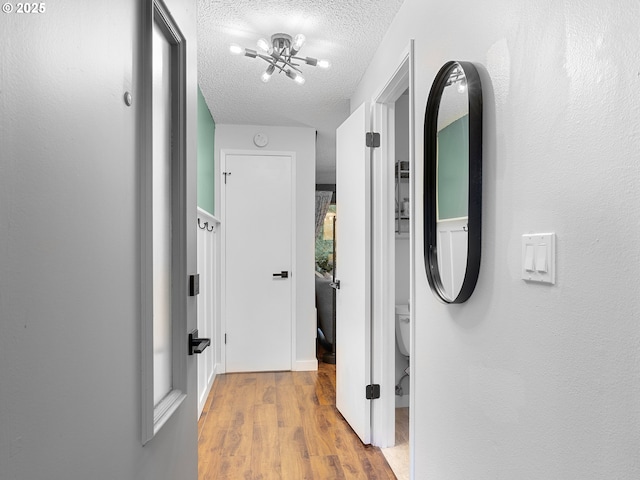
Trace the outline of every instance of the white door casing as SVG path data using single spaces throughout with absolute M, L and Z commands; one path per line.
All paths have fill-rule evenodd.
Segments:
M 373 150 L 372 173 L 372 205 L 375 222 L 372 226 L 372 373 L 373 381 L 380 384 L 381 396 L 372 405 L 372 444 L 382 448 L 389 447 L 395 444 L 395 361 L 396 350 L 395 329 L 395 252 L 396 246 L 395 223 L 395 164 L 396 160 L 395 115 L 395 102 L 409 88 L 409 162 L 410 166 L 409 191 L 410 204 L 409 239 L 410 260 L 409 265 L 409 304 L 414 302 L 414 281 L 415 269 L 413 261 L 415 223 L 415 166 L 414 129 L 413 40 L 411 40 L 395 71 L 381 86 L 378 93 L 373 97 L 372 116 L 372 130 L 380 133 L 381 147 Z M 410 313 L 413 317 L 415 309 L 411 305 Z M 410 385 L 410 395 L 415 391 Z M 416 322 L 411 322 L 412 330 Z
M 226 153 L 222 154 L 223 180 L 224 271 L 225 297 L 223 304 L 225 328 L 225 368 L 226 372 L 292 370 L 294 328 L 293 323 L 293 285 L 295 246 L 293 239 L 294 198 L 294 154 L 244 153 Z M 287 272 L 286 277 L 280 276 L 281 272 Z
M 340 286 L 336 296 L 336 407 L 365 444 L 369 444 L 371 437 L 371 406 L 365 395 L 366 387 L 370 382 L 371 350 L 370 265 L 370 149 L 365 146 L 365 134 L 368 130 L 370 117 L 369 104 L 362 104 L 337 130 L 336 182 L 337 186 L 336 227 L 336 271 Z

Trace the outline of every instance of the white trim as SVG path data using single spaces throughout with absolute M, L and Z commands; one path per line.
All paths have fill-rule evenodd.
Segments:
M 141 279 L 141 437 L 143 445 L 150 441 L 164 424 L 183 402 L 187 394 L 187 347 L 185 339 L 187 326 L 187 299 L 179 279 L 186 279 L 187 262 L 186 161 L 186 140 L 185 39 L 162 0 L 153 0 L 143 8 L 145 17 L 143 51 L 153 53 L 152 32 L 156 21 L 171 44 L 175 65 L 172 71 L 174 86 L 178 93 L 174 98 L 173 134 L 177 134 L 177 155 L 173 155 L 171 161 L 172 180 L 171 191 L 175 199 L 171 201 L 172 227 L 172 289 L 172 389 L 159 404 L 154 405 L 153 300 L 153 247 L 152 216 L 153 202 L 152 198 L 153 140 L 152 119 L 153 111 L 152 88 L 147 88 L 141 99 L 142 116 L 141 133 L 140 201 L 141 229 L 140 233 Z M 148 54 L 142 67 L 144 85 L 153 85 L 153 54 Z
M 374 382 L 381 384 L 381 398 L 372 404 L 372 444 L 381 447 L 393 446 L 395 442 L 395 323 L 389 319 L 395 319 L 395 231 L 394 196 L 395 156 L 394 103 L 405 90 L 409 87 L 409 159 L 411 176 L 409 180 L 410 198 L 410 252 L 411 258 L 410 285 L 413 285 L 413 265 L 414 209 L 415 155 L 414 140 L 415 136 L 413 67 L 414 43 L 411 39 L 395 71 L 372 98 L 372 127 L 381 134 L 381 148 L 376 151 L 373 164 L 375 180 L 372 203 L 377 212 L 374 216 L 380 223 L 373 228 L 373 265 L 378 267 L 373 271 L 373 357 Z M 410 286 L 410 308 L 413 313 L 414 292 Z M 413 397 L 413 380 L 415 373 L 412 368 L 410 393 Z M 410 457 L 413 466 L 413 450 Z M 412 318 L 412 329 L 416 326 Z
M 197 214 L 202 217 L 206 220 L 214 223 L 212 225 L 217 227 L 221 222 L 220 219 L 199 207 L 197 207 Z
M 197 206 L 197 221 L 204 223 L 198 230 L 197 240 L 198 248 L 198 254 L 197 265 L 201 280 L 201 286 L 198 301 L 198 328 L 200 328 L 201 313 L 210 313 L 210 331 L 206 330 L 206 335 L 211 337 L 211 346 L 204 353 L 204 358 L 201 354 L 197 358 L 198 376 L 197 396 L 198 404 L 198 418 L 200 417 L 215 380 L 217 365 L 216 361 L 219 354 L 220 334 L 219 295 L 220 290 L 219 257 L 219 219 Z M 212 362 L 205 364 L 205 374 L 206 374 L 204 390 L 200 390 L 202 386 L 200 369 L 203 363 L 208 361 Z M 204 311 L 200 312 L 201 300 L 203 300 Z M 200 231 L 204 225 L 207 231 Z M 201 336 L 205 333 L 200 329 Z M 204 257 L 199 257 L 204 251 Z M 210 365 L 211 371 L 206 370 Z M 209 255 L 206 253 L 209 247 Z
M 290 198 L 291 204 L 291 216 L 290 220 L 291 230 L 291 278 L 292 282 L 291 287 L 291 359 L 290 363 L 292 371 L 296 365 L 297 355 L 297 305 L 297 277 L 298 273 L 297 264 L 297 203 L 296 199 L 297 195 L 297 168 L 296 153 L 292 151 L 285 154 L 291 157 L 291 176 L 290 180 L 291 188 L 291 194 Z
M 296 371 L 316 371 L 318 368 L 318 363 L 317 358 L 313 360 L 303 360 L 293 362 L 294 367 L 293 370 Z
M 275 156 L 290 157 L 291 161 L 291 250 L 291 276 L 292 281 L 291 290 L 291 350 L 290 369 L 294 370 L 295 365 L 297 369 L 296 321 L 297 317 L 297 282 L 296 277 L 297 273 L 297 223 L 296 219 L 297 171 L 296 151 L 275 151 L 223 149 L 220 153 L 219 177 L 223 178 L 222 174 L 226 169 L 226 157 L 232 155 L 257 156 Z M 226 331 L 226 234 L 224 226 L 226 222 L 226 198 L 223 180 L 220 184 L 220 201 L 221 251 L 221 286 L 220 290 L 221 300 L 221 314 L 222 318 L 221 327 L 220 363 L 221 369 L 219 373 L 226 373 L 226 346 L 223 341 Z
M 416 127 L 415 122 L 415 41 L 411 38 L 410 43 L 409 70 L 409 110 L 410 120 L 409 133 L 410 137 L 409 142 L 409 168 L 412 173 L 409 184 L 410 194 L 410 218 L 409 223 L 410 245 L 410 297 L 409 301 L 410 317 L 410 356 L 416 352 L 415 346 L 416 316 L 416 296 L 415 287 L 417 258 L 415 249 L 416 245 L 416 179 L 415 136 Z M 410 383 L 409 415 L 410 429 L 409 439 L 410 449 L 410 478 L 415 479 L 415 433 L 416 419 L 415 411 L 416 404 L 415 397 L 416 361 L 411 368 Z
M 168 393 L 166 397 L 158 403 L 158 404 L 154 409 L 154 436 L 182 403 L 187 396 L 186 394 L 174 389 Z

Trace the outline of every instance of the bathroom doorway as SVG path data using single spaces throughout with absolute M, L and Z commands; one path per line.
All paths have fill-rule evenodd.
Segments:
M 411 216 L 410 199 L 410 188 L 411 172 L 409 164 L 409 89 L 407 88 L 394 103 L 394 145 L 395 155 L 393 159 L 394 175 L 394 229 L 395 284 L 394 294 L 395 315 L 394 319 L 395 335 L 395 353 L 394 357 L 395 429 L 394 446 L 383 450 L 388 462 L 399 480 L 409 479 L 409 432 L 410 404 L 409 400 L 410 386 L 410 313 L 409 307 L 410 291 L 410 241 L 409 228 Z
M 374 193 L 373 207 L 376 212 L 373 230 L 373 301 L 374 323 L 373 356 L 381 361 L 374 363 L 374 376 L 381 383 L 381 397 L 373 410 L 373 443 L 381 448 L 398 479 L 409 479 L 412 465 L 411 436 L 412 373 L 410 369 L 412 345 L 411 331 L 414 326 L 412 310 L 414 265 L 413 244 L 414 232 L 414 155 L 413 42 L 411 42 L 405 56 L 373 102 L 373 130 L 380 133 L 380 147 L 374 155 L 372 189 Z

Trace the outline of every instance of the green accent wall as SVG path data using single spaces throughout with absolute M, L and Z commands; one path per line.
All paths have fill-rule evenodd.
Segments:
M 198 139 L 197 162 L 197 206 L 215 216 L 215 201 L 214 178 L 215 171 L 214 158 L 214 149 L 215 123 L 200 88 L 198 86 Z
M 468 115 L 465 115 L 438 132 L 438 158 L 437 179 L 438 190 L 437 194 L 438 202 L 438 220 L 443 220 L 468 216 L 468 184 L 469 180 L 468 159 L 469 146 L 468 139 Z

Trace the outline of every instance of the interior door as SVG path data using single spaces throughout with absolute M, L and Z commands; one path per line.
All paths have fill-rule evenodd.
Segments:
M 292 157 L 279 155 L 227 155 L 225 157 L 224 209 L 225 251 L 225 325 L 226 341 L 225 358 L 226 372 L 291 370 L 292 357 L 292 274 L 292 211 Z
M 365 134 L 369 125 L 369 104 L 363 104 L 337 129 L 336 202 L 336 272 L 340 285 L 336 297 L 336 403 L 339 411 L 365 444 L 370 443 L 371 429 L 370 401 L 365 396 L 366 387 L 370 382 L 371 349 L 370 274 L 370 150 L 365 144 Z

